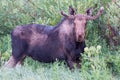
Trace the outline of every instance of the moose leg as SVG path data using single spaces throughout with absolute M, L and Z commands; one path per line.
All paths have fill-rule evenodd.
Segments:
M 68 57 L 67 61 L 66 61 L 68 66 L 70 69 L 70 70 L 74 69 L 74 62 L 73 62 L 71 57 Z
M 78 69 L 81 68 L 81 59 L 77 58 L 79 59 L 76 59 L 75 64 L 76 62 L 76 66 Z
M 7 63 L 6 62 L 5 67 L 11 68 L 16 66 L 17 62 L 13 56 L 11 56 Z
M 21 59 L 18 61 L 17 65 L 19 66 L 23 65 L 24 60 L 26 57 L 24 54 Z
M 16 34 L 20 34 L 15 31 L 13 31 L 11 35 L 12 41 L 12 58 L 10 58 L 10 61 L 9 59 L 8 64 L 10 64 L 10 67 L 15 67 L 18 62 L 20 61 L 21 64 L 25 51 L 26 49 L 27 51 L 27 45 L 26 41 L 22 39 L 18 36 L 16 36 Z M 9 68 L 9 65 L 8 66 Z

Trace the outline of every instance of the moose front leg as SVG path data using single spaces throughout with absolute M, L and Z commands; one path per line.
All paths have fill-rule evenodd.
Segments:
M 77 58 L 74 62 L 76 63 L 76 66 L 78 69 L 81 68 L 81 62 L 82 62 L 81 58 Z
M 69 57 L 66 61 L 68 66 L 70 69 L 70 70 L 74 69 L 74 61 L 73 63 L 72 58 Z

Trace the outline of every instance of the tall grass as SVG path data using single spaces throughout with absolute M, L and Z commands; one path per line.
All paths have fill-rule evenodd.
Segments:
M 69 70 L 67 66 L 64 62 L 56 62 L 52 64 L 51 63 L 47 64 L 38 62 L 33 60 L 30 58 L 25 59 L 24 65 L 22 67 L 18 66 L 14 69 L 10 69 L 4 68 L 4 64 L 9 58 L 11 54 L 11 42 L 10 33 L 13 28 L 15 28 L 15 26 L 20 25 L 31 23 L 35 23 L 49 25 L 55 25 L 59 22 L 62 17 L 60 14 L 61 9 L 67 13 L 68 13 L 68 6 L 71 5 L 76 8 L 78 13 L 85 13 L 86 9 L 90 7 L 94 7 L 94 9 L 95 9 L 93 14 L 95 14 L 100 7 L 101 6 L 107 6 L 110 0 L 100 1 L 102 0 L 48 0 L 1 0 L 0 3 L 1 7 L 0 8 L 0 55 L 0 80 L 119 80 L 120 78 L 120 59 L 120 47 L 118 47 L 118 50 L 112 51 L 109 48 L 105 39 L 101 36 L 101 32 L 98 26 L 99 21 L 101 21 L 105 23 L 105 18 L 104 14 L 98 19 L 94 21 L 89 21 L 86 28 L 86 45 L 85 52 L 82 56 L 82 64 L 81 69 L 76 69 L 72 71 Z

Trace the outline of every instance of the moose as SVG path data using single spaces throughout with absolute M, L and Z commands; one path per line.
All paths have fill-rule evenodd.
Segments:
M 80 57 L 80 53 L 82 53 L 84 52 L 85 44 L 85 28 L 88 20 L 94 20 L 97 18 L 103 13 L 104 9 L 102 6 L 96 15 L 92 16 L 91 13 L 91 9 L 88 9 L 85 14 L 77 14 L 75 9 L 71 7 L 69 7 L 69 14 L 64 13 L 66 12 L 61 11 L 61 16 L 62 14 L 63 18 L 57 25 L 53 27 L 39 24 L 30 24 L 18 26 L 13 30 L 11 34 L 12 50 L 12 54 L 10 58 L 6 64 L 4 65 L 7 67 L 14 67 L 18 64 L 22 64 L 26 56 L 28 56 L 37 61 L 42 62 L 48 63 L 53 62 L 57 60 L 64 60 L 67 64 L 70 69 L 73 69 L 75 64 L 78 66 L 80 66 L 80 61 L 81 63 Z

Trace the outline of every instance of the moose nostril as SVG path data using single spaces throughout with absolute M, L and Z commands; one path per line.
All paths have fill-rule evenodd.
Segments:
M 78 41 L 81 41 L 79 42 L 84 41 L 84 36 L 80 35 L 78 37 Z
M 79 42 L 80 40 L 81 42 L 82 37 L 80 34 L 78 37 Z
M 79 39 L 83 37 L 80 35 L 79 35 L 78 39 L 79 37 Z

